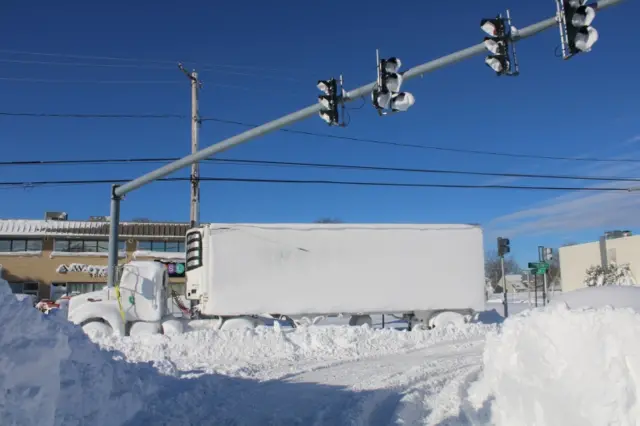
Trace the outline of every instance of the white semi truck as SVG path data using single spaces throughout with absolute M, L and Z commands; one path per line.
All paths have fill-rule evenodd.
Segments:
M 469 320 L 474 312 L 484 310 L 484 259 L 482 229 L 475 225 L 442 224 L 436 225 L 365 224 L 209 224 L 189 230 L 186 236 L 186 298 L 190 301 L 192 313 L 200 319 L 216 321 L 215 326 L 224 329 L 259 325 L 265 318 L 285 318 L 294 322 L 300 319 L 340 314 L 350 316 L 350 325 L 371 324 L 371 314 L 400 314 L 414 328 L 436 327 L 448 323 L 460 324 Z M 155 262 L 136 261 L 124 265 L 119 283 L 120 298 L 116 297 L 116 288 L 74 297 L 69 304 L 69 319 L 87 329 L 98 329 L 106 333 L 132 334 L 140 332 L 158 333 L 181 326 L 169 312 L 172 299 L 168 290 L 168 279 L 164 266 Z

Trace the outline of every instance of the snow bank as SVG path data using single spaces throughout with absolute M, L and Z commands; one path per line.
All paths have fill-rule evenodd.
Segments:
M 20 301 L 12 294 L 6 281 L 0 279 L 0 394 L 0 423 L 8 425 L 36 425 L 40 426 L 67 425 L 122 425 L 134 417 L 142 408 L 141 397 L 152 389 L 145 382 L 145 373 L 154 374 L 153 367 L 135 366 L 113 360 L 113 354 L 102 350 L 88 339 L 81 329 L 67 322 L 64 318 L 57 315 L 44 315 L 32 307 L 30 301 Z
M 560 304 L 565 304 L 572 308 L 590 307 L 595 308 L 610 306 L 618 308 L 631 308 L 640 313 L 640 287 L 628 286 L 601 286 L 585 288 L 560 294 L 551 301 L 551 305 Z
M 245 378 L 274 379 L 290 373 L 304 371 L 329 362 L 333 363 L 413 350 L 441 342 L 459 340 L 465 341 L 475 338 L 483 338 L 489 330 L 496 330 L 496 325 L 470 324 L 462 328 L 407 332 L 390 329 L 373 329 L 368 327 L 326 326 L 301 327 L 287 330 L 277 327 L 259 327 L 253 330 L 199 330 L 179 335 L 152 335 L 129 337 L 112 336 L 98 338 L 101 346 L 121 352 L 130 361 L 150 361 L 167 366 L 167 372 L 216 373 Z
M 640 314 L 630 308 L 586 308 L 571 310 L 567 304 L 558 303 L 545 309 L 541 308 L 511 317 L 504 322 L 502 331 L 488 334 L 484 355 L 484 370 L 480 380 L 469 389 L 469 398 L 475 409 L 487 419 L 490 410 L 491 424 L 498 426 L 529 425 L 564 425 L 568 426 L 609 425 L 635 425 L 640 423 Z

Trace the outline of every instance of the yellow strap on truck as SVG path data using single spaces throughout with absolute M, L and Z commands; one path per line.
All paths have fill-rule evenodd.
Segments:
M 121 295 L 119 285 L 118 285 L 116 286 L 115 287 L 115 291 L 119 309 L 120 314 L 124 323 L 126 322 L 125 318 L 125 314 L 122 306 L 121 299 Z

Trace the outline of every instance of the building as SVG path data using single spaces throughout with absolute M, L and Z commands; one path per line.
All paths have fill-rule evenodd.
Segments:
M 507 292 L 524 292 L 528 291 L 528 287 L 524 279 L 523 275 L 519 274 L 506 274 L 505 278 L 506 280 Z M 503 278 L 501 277 L 497 284 L 499 286 L 502 288 L 503 284 Z
M 55 299 L 64 294 L 83 293 L 96 290 L 106 285 L 109 223 L 107 217 L 93 217 L 87 221 L 68 221 L 65 213 L 47 213 L 45 220 L 0 220 L 0 277 L 9 282 L 14 293 L 35 295 L 39 299 Z M 119 264 L 134 260 L 157 260 L 167 265 L 172 286 L 180 294 L 184 294 L 184 238 L 189 227 L 188 223 L 124 222 L 119 225 Z
M 559 251 L 560 270 L 563 292 L 574 290 L 586 287 L 585 281 L 587 270 L 593 266 L 605 266 L 614 263 L 618 265 L 628 264 L 632 277 L 637 280 L 640 275 L 640 235 L 633 236 L 630 231 L 611 231 L 605 233 L 598 241 L 561 247 Z

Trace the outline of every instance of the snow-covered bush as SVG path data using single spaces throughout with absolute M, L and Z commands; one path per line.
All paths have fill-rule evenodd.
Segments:
M 636 282 L 632 272 L 631 272 L 629 264 L 616 265 L 614 262 L 606 266 L 599 265 L 590 267 L 586 272 L 586 276 L 584 282 L 588 287 L 614 285 L 636 285 Z

